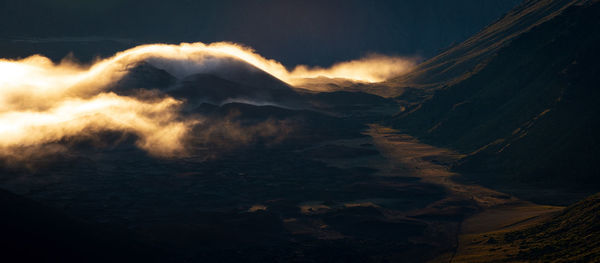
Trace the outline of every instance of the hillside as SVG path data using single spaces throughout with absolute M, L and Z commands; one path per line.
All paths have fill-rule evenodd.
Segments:
M 494 231 L 475 234 L 466 234 L 461 237 L 462 245 L 452 259 L 452 262 L 589 262 L 597 262 L 600 258 L 600 239 L 597 233 L 600 226 L 600 194 L 595 194 L 566 208 L 561 212 L 541 222 L 531 224 L 527 223 L 538 219 L 534 217 Z
M 564 0 L 544 1 L 526 0 L 499 19 L 463 42 L 451 47 L 432 58 L 422 63 L 410 73 L 390 80 L 385 83 L 393 86 L 416 87 L 440 87 L 455 84 L 469 77 L 483 69 L 499 50 L 507 46 L 522 34 L 562 13 L 568 7 L 583 1 Z
M 506 16 L 474 37 L 431 60 L 424 63 L 414 72 L 400 79 L 392 80 L 398 83 L 414 83 L 415 87 L 396 99 L 406 102 L 406 110 L 391 121 L 395 126 L 419 137 L 427 142 L 456 149 L 469 155 L 454 167 L 474 181 L 543 202 L 564 203 L 568 200 L 546 200 L 544 196 L 521 188 L 569 190 L 580 194 L 596 192 L 600 184 L 597 150 L 600 144 L 597 136 L 600 126 L 596 116 L 600 109 L 597 104 L 600 94 L 596 88 L 600 80 L 597 64 L 599 58 L 600 34 L 596 29 L 600 26 L 600 4 L 596 1 L 527 1 Z
M 526 260 L 544 260 L 560 259 L 564 262 L 587 261 L 594 261 L 599 259 L 600 249 L 600 236 L 596 234 L 600 226 L 600 194 L 596 194 L 573 205 L 564 210 L 562 213 L 546 223 L 526 230 L 513 232 L 506 234 L 505 238 L 507 242 L 517 243 L 529 249 L 520 252 L 517 257 Z

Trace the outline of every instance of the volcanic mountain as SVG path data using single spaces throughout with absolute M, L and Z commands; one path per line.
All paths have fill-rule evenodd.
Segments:
M 258 105 L 275 104 L 287 107 L 298 107 L 305 106 L 300 95 L 289 85 L 261 70 L 243 61 L 231 58 L 222 58 L 219 65 L 212 66 L 208 69 L 200 69 L 196 72 L 192 71 L 187 75 L 176 77 L 167 71 L 144 61 L 140 62 L 129 67 L 125 76 L 111 87 L 111 90 L 119 94 L 130 95 L 142 95 L 152 90 L 185 101 L 188 107 L 198 106 L 203 103 L 219 105 L 230 102 L 238 101 Z

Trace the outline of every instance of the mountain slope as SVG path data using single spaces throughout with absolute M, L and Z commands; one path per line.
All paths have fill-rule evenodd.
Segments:
M 505 236 L 506 242 L 516 243 L 525 245 L 529 248 L 520 252 L 516 257 L 522 260 L 540 260 L 545 261 L 558 259 L 564 262 L 571 262 L 584 261 L 588 262 L 600 260 L 600 235 L 597 234 L 600 230 L 600 194 L 596 194 L 567 208 L 560 214 L 548 222 L 526 230 L 509 233 Z
M 526 0 L 501 18 L 462 43 L 452 47 L 431 59 L 422 63 L 410 73 L 388 81 L 392 86 L 423 87 L 432 87 L 448 85 L 461 81 L 476 73 L 483 68 L 497 51 L 510 44 L 512 40 L 536 26 L 560 14 L 568 7 L 583 1 L 564 0 L 544 1 Z
M 425 88 L 411 89 L 418 91 L 417 101 L 394 119 L 393 124 L 431 143 L 457 149 L 470 155 L 458 164 L 456 168 L 471 178 L 496 187 L 509 184 L 561 189 L 572 188 L 588 193 L 596 191 L 600 185 L 599 168 L 595 165 L 600 159 L 597 153 L 600 142 L 596 135 L 600 129 L 600 123 L 596 117 L 600 109 L 597 104 L 600 94 L 596 87 L 600 80 L 597 62 L 600 57 L 600 35 L 596 29 L 600 26 L 600 5 L 598 1 L 527 1 L 508 15 L 473 38 L 420 66 L 418 70 L 403 79 L 393 80 L 416 83 Z M 399 99 L 410 100 L 414 98 L 400 96 Z
M 533 217 L 489 232 L 464 235 L 462 246 L 452 258 L 452 262 L 598 262 L 600 258 L 600 217 L 600 194 L 595 194 L 566 208 L 561 212 L 553 216 L 546 218 Z

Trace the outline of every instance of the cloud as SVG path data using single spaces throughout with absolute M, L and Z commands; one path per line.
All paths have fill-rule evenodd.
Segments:
M 156 156 L 173 156 L 185 152 L 185 141 L 191 128 L 204 120 L 185 118 L 178 112 L 182 102 L 169 97 L 159 96 L 151 100 L 119 95 L 109 92 L 107 88 L 122 78 L 132 65 L 145 61 L 179 78 L 198 73 L 209 73 L 225 70 L 232 59 L 240 60 L 256 67 L 291 85 L 301 83 L 304 79 L 317 77 L 340 78 L 363 82 L 376 82 L 407 71 L 414 63 L 409 59 L 373 55 L 360 60 L 338 63 L 329 68 L 299 66 L 289 72 L 280 62 L 262 57 L 251 49 L 237 44 L 220 42 L 211 44 L 197 43 L 183 43 L 179 45 L 154 44 L 140 46 L 120 52 L 111 57 L 83 65 L 67 60 L 57 64 L 42 56 L 36 55 L 20 60 L 10 60 L 0 59 L 0 153 L 7 155 L 17 152 L 19 148 L 40 146 L 74 136 L 90 136 L 105 131 L 119 131 L 135 134 L 138 138 L 136 145 Z M 267 136 L 276 124 L 271 122 L 245 131 L 253 131 L 251 135 L 245 136 L 242 131 L 231 131 L 240 128 L 234 125 L 223 126 L 227 133 L 242 143 L 257 136 Z
M 179 120 L 176 110 L 180 103 L 172 98 L 167 98 L 154 102 L 139 101 L 133 98 L 119 96 L 113 93 L 102 93 L 89 99 L 75 98 L 66 98 L 47 110 L 41 111 L 26 110 L 5 112 L 0 115 L 0 148 L 4 149 L 4 155 L 12 148 L 29 147 L 58 141 L 66 137 L 76 136 L 92 136 L 103 131 L 120 131 L 132 133 L 138 136 L 137 146 L 157 156 L 171 156 L 180 152 L 184 149 L 182 141 L 193 122 Z
M 361 82 L 371 83 L 384 81 L 391 77 L 397 76 L 405 73 L 412 69 L 416 63 L 416 59 L 412 58 L 393 57 L 374 54 L 372 54 L 362 59 L 338 63 L 329 68 L 309 67 L 301 65 L 296 67 L 289 75 L 289 81 L 294 84 L 302 84 L 307 79 L 322 77 L 334 79 L 343 79 Z

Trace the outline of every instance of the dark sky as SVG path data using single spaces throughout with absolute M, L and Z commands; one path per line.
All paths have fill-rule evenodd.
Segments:
M 203 42 L 228 41 L 242 43 L 252 47 L 265 56 L 281 61 L 286 65 L 305 64 L 326 66 L 336 61 L 358 58 L 368 53 L 375 52 L 384 54 L 429 57 L 453 43 L 461 41 L 497 19 L 520 1 L 516 0 L 403 0 L 388 1 L 328 0 L 257 0 L 235 1 L 231 0 L 209 1 L 175 0 L 168 1 L 148 0 L 0 0 L 0 56 L 7 57 L 25 56 L 34 53 L 41 53 L 58 59 L 71 51 L 84 60 L 96 55 L 108 55 L 115 51 L 140 43 L 161 42 L 175 43 L 199 41 Z M 129 40 L 119 42 L 98 40 L 114 38 Z M 94 41 L 80 42 L 94 36 Z

